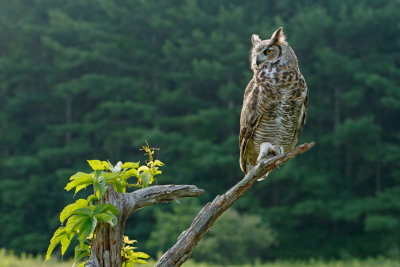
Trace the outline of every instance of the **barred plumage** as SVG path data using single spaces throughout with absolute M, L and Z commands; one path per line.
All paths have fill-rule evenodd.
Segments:
M 244 99 L 240 122 L 241 126 L 239 139 L 240 155 L 240 164 L 242 171 L 246 174 L 252 166 L 256 165 L 257 161 L 268 156 L 289 151 L 293 149 L 296 143 L 301 129 L 304 123 L 308 104 L 308 90 L 304 78 L 299 69 L 296 55 L 286 41 L 281 27 L 267 40 L 262 40 L 256 35 L 252 36 L 253 47 L 251 53 L 251 65 L 254 75 L 247 87 L 244 94 Z

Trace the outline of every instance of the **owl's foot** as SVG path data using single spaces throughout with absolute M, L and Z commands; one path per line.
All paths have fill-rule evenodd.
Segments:
M 283 152 L 284 151 L 282 146 L 276 145 L 272 145 L 271 143 L 267 142 L 260 144 L 260 152 L 257 159 L 257 164 L 261 161 L 265 159 L 271 158 L 278 155 L 282 154 Z M 257 181 L 261 181 L 267 178 L 268 172 L 265 176 L 257 180 Z
M 279 155 L 283 153 L 283 147 L 278 145 L 272 145 L 272 144 L 268 142 L 265 142 L 260 145 L 260 152 L 257 159 L 257 163 L 259 163 L 261 160 L 271 158 L 275 156 Z

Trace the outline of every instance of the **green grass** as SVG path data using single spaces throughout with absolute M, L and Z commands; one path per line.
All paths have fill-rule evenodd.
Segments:
M 251 265 L 233 265 L 228 267 L 400 267 L 400 261 L 385 259 L 381 259 L 374 259 L 360 260 L 356 259 L 352 260 L 346 260 L 344 261 L 340 260 L 327 262 L 315 260 L 305 261 L 280 261 L 268 263 L 259 264 Z M 222 267 L 222 265 L 195 264 L 190 261 L 182 266 L 189 267 Z M 148 265 L 149 267 L 155 265 Z
M 251 265 L 235 265 L 230 267 L 400 267 L 400 260 L 394 260 L 382 258 L 378 258 L 376 259 L 372 259 L 360 260 L 356 259 L 331 261 L 327 262 L 317 260 L 301 261 L 282 261 Z M 72 261 L 67 261 L 59 262 L 53 259 L 52 259 L 46 263 L 43 262 L 43 257 L 34 257 L 30 255 L 23 254 L 17 257 L 16 255 L 3 249 L 0 249 L 0 267 L 27 267 L 25 266 L 34 267 L 72 267 Z M 196 263 L 189 261 L 182 266 L 187 267 L 224 267 L 219 265 L 200 263 Z M 146 265 L 137 264 L 136 267 L 152 267 L 156 263 L 153 261 Z M 230 266 L 223 266 L 226 267 Z
M 72 266 L 72 262 L 58 262 L 53 259 L 49 260 L 47 263 L 43 263 L 44 257 L 39 256 L 35 257 L 31 255 L 23 254 L 19 256 L 18 257 L 11 252 L 4 249 L 0 249 L 0 267 L 20 267 L 24 266 L 35 267 L 70 267 Z
M 375 259 L 361 260 L 355 259 L 353 260 L 340 261 L 342 260 L 326 262 L 317 260 L 303 261 L 282 261 L 267 263 L 251 265 L 245 265 L 235 266 L 233 265 L 229 267 L 400 267 L 400 261 L 391 260 L 387 259 Z M 183 266 L 187 267 L 223 267 L 216 265 L 198 264 L 194 264 L 189 262 Z

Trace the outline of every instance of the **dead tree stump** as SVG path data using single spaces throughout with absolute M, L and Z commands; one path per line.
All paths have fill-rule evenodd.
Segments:
M 130 193 L 118 193 L 114 190 L 113 186 L 109 186 L 102 199 L 102 203 L 112 204 L 118 208 L 119 212 L 117 225 L 113 227 L 109 224 L 103 222 L 99 223 L 94 233 L 95 238 L 93 239 L 90 257 L 84 267 L 119 267 L 122 265 L 121 252 L 121 248 L 123 244 L 123 237 L 126 220 L 133 212 L 147 206 L 164 202 L 169 202 L 184 197 L 197 197 L 205 191 L 192 185 L 160 185 L 158 186 L 153 186 L 135 191 Z

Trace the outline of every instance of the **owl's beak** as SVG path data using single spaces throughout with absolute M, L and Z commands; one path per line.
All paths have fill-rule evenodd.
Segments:
M 260 56 L 257 56 L 256 61 L 256 65 L 259 66 L 262 62 L 262 60 Z

